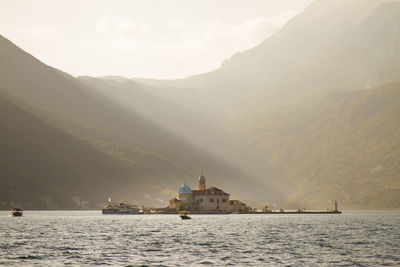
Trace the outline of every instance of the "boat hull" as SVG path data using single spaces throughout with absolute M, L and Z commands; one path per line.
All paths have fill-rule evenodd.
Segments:
M 114 215 L 112 214 L 119 215 L 137 215 L 144 214 L 138 211 L 127 211 L 123 210 L 125 211 L 111 210 L 102 210 L 102 214 L 107 215 Z

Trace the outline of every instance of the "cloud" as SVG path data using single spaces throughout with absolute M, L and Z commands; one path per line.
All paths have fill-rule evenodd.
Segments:
M 109 17 L 103 17 L 97 21 L 96 30 L 99 33 L 105 33 L 109 34 L 114 33 L 112 34 L 119 33 L 125 33 L 131 31 L 133 28 L 132 22 L 125 18 L 115 17 L 107 16 Z
M 236 52 L 248 49 L 256 45 L 271 35 L 285 24 L 295 13 L 288 10 L 284 10 L 275 17 L 266 18 L 261 16 L 232 25 L 219 20 L 206 21 L 196 25 L 192 24 L 186 24 L 181 20 L 175 20 L 168 23 L 167 27 L 172 30 L 177 34 L 174 44 L 182 53 L 182 50 L 197 50 L 201 47 L 206 50 L 215 50 L 212 54 L 222 53 L 226 55 L 228 53 L 232 54 Z
M 150 24 L 145 22 L 136 24 L 124 17 L 107 16 L 99 19 L 96 26 L 96 30 L 98 33 L 109 34 L 116 34 L 137 35 L 145 35 L 153 32 L 153 30 Z
M 268 21 L 269 24 L 276 27 L 276 28 L 280 28 L 291 18 L 296 14 L 296 12 L 292 10 L 284 9 L 277 15 L 269 18 Z
M 145 73 L 162 72 L 164 77 L 178 77 L 208 71 L 219 67 L 222 62 L 237 52 L 246 50 L 257 45 L 282 27 L 284 23 L 293 16 L 294 12 L 285 10 L 275 16 L 266 18 L 262 16 L 256 17 L 237 23 L 232 24 L 219 19 L 188 23 L 181 19 L 175 19 L 165 23 L 153 25 L 146 22 L 136 22 L 125 17 L 107 16 L 100 18 L 95 25 L 95 31 L 98 37 L 92 44 L 100 47 L 99 50 L 108 51 L 108 55 L 130 70 L 139 69 L 143 76 L 150 76 Z M 126 62 L 129 58 L 130 63 Z M 134 65 L 143 62 L 139 65 Z
M 51 34 L 55 32 L 56 32 L 56 30 L 54 26 L 46 25 L 44 26 L 31 26 L 26 29 L 23 29 L 22 31 L 27 33 L 30 35 L 36 35 L 34 36 L 43 35 Z
M 271 25 L 269 25 L 264 17 L 258 17 L 251 20 L 245 21 L 241 24 L 233 25 L 226 24 L 221 21 L 215 21 L 206 23 L 202 36 L 202 41 L 207 45 L 214 48 L 227 49 L 233 52 L 235 52 L 247 49 L 255 45 L 267 37 L 272 32 Z
M 185 25 L 184 21 L 182 20 L 174 20 L 172 21 L 171 21 L 167 23 L 167 27 L 174 30 L 181 30 Z
M 152 36 L 154 32 L 153 27 L 149 23 L 145 22 L 139 23 L 135 23 L 128 19 L 123 17 L 110 16 L 106 16 L 99 19 L 96 24 L 96 32 L 99 34 L 100 42 L 107 47 L 122 50 L 121 52 L 128 53 L 137 50 L 147 42 L 149 42 L 153 39 Z

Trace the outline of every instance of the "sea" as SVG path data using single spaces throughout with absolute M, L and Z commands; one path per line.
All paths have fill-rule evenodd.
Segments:
M 341 214 L 273 214 L 191 215 L 192 220 L 180 220 L 178 215 L 102 215 L 100 211 L 24 211 L 24 217 L 10 217 L 8 211 L 0 211 L 0 266 L 92 266 L 96 265 L 125 266 L 322 266 L 400 266 L 400 211 L 345 211 Z

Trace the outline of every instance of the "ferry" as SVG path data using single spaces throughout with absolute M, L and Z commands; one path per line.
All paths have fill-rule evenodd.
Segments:
M 135 205 L 131 205 L 126 203 L 121 202 L 119 203 L 112 203 L 110 197 L 107 205 L 103 207 L 102 212 L 102 214 L 143 214 L 140 208 Z
M 12 210 L 11 208 L 11 212 L 10 216 L 14 217 L 18 217 L 23 216 L 23 210 L 18 208 L 13 208 Z

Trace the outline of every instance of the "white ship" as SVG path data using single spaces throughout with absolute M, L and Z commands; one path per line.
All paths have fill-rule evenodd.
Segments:
M 121 202 L 119 203 L 112 203 L 110 197 L 107 205 L 103 207 L 102 212 L 102 214 L 142 214 L 142 212 L 140 208 L 135 205 L 131 205 L 126 203 Z

